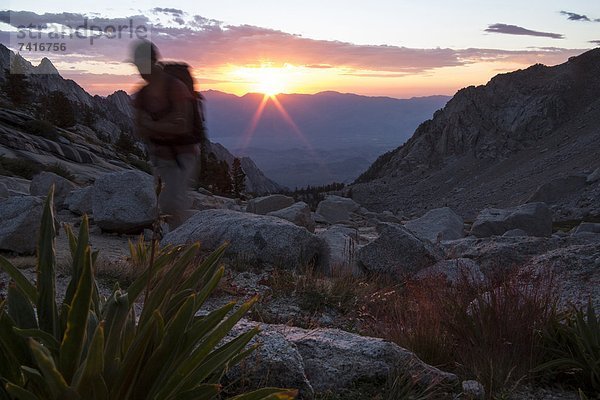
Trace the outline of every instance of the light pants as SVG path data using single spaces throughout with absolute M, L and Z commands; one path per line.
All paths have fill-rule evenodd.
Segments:
M 160 176 L 163 184 L 163 187 L 159 197 L 159 206 L 162 215 L 166 215 L 166 221 L 171 231 L 183 223 L 189 214 L 187 211 L 191 206 L 191 202 L 187 193 L 191 177 L 197 166 L 197 155 L 193 153 L 183 153 L 177 155 L 175 159 L 166 159 L 155 157 L 152 158 L 155 180 Z

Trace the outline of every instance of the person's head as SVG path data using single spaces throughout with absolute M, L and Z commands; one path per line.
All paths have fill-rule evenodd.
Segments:
M 133 45 L 132 52 L 132 61 L 136 66 L 143 79 L 149 80 L 151 75 L 157 70 L 157 63 L 160 58 L 160 55 L 156 46 L 151 42 L 147 40 L 140 40 Z

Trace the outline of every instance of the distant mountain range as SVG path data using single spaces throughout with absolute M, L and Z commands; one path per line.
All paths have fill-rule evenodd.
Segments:
M 469 219 L 483 207 L 516 205 L 531 200 L 551 203 L 556 217 L 577 219 L 592 215 L 600 216 L 600 185 L 586 185 L 586 175 L 600 167 L 600 48 L 571 58 L 567 63 L 552 67 L 536 64 L 526 69 L 498 75 L 485 85 L 462 89 L 430 120 L 423 122 L 405 144 L 381 156 L 360 177 L 352 187 L 353 198 L 370 209 L 398 211 L 410 215 L 418 215 L 433 207 L 450 206 Z
M 251 157 L 266 174 L 279 183 L 289 187 L 324 184 L 334 182 L 350 182 L 369 166 L 379 155 L 405 142 L 417 126 L 445 104 L 450 97 L 444 96 L 434 96 L 406 99 L 397 99 L 386 97 L 372 97 L 332 92 L 323 92 L 312 95 L 298 94 L 278 94 L 276 100 L 267 99 L 261 112 L 261 104 L 266 100 L 262 94 L 250 94 L 240 97 L 216 91 L 205 92 L 210 138 L 225 145 L 235 153 Z

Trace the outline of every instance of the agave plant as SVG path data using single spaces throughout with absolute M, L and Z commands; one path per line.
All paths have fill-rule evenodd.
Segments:
M 89 244 L 88 219 L 84 217 L 77 237 L 70 228 L 66 229 L 72 256 L 71 280 L 61 305 L 56 302 L 55 279 L 56 258 L 54 245 L 55 233 L 52 188 L 44 206 L 38 248 L 37 279 L 36 286 L 29 282 L 24 275 L 4 258 L 0 257 L 0 266 L 13 280 L 8 289 L 7 299 L 0 304 L 0 399 L 95 399 L 99 400 L 118 399 L 207 399 L 218 398 L 220 387 L 218 383 L 224 371 L 255 349 L 246 345 L 257 333 L 256 328 L 222 344 L 231 329 L 257 300 L 252 299 L 236 308 L 234 302 L 203 316 L 196 315 L 223 275 L 224 269 L 218 264 L 226 246 L 216 250 L 189 273 L 184 273 L 197 258 L 198 244 L 170 249 L 159 254 L 152 268 L 148 268 L 125 290 L 116 287 L 108 300 L 100 297 L 94 274 L 94 265 L 96 257 Z M 297 391 L 271 387 L 234 397 L 238 400 L 269 399 L 294 399 Z M 148 284 L 154 281 L 138 318 L 133 306 Z M 162 279 L 154 280 L 159 272 Z

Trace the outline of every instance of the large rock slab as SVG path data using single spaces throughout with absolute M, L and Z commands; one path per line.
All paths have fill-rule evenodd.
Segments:
M 151 226 L 155 218 L 156 197 L 153 178 L 149 175 L 140 171 L 129 170 L 102 175 L 96 180 L 93 187 L 93 213 L 95 222 L 103 231 L 127 233 L 138 232 Z
M 312 216 L 310 208 L 305 202 L 299 202 L 283 209 L 276 211 L 270 212 L 266 215 L 277 217 L 291 222 L 299 226 L 306 228 L 310 232 L 314 233 L 315 229 L 315 222 Z
M 309 330 L 293 327 L 282 327 L 285 338 L 295 345 L 303 359 L 305 372 L 316 393 L 350 387 L 354 382 L 369 380 L 385 379 L 396 370 L 402 370 L 418 378 L 423 385 L 435 383 L 455 383 L 459 381 L 456 375 L 444 372 L 426 364 L 411 352 L 393 343 L 377 338 L 366 337 L 336 329 L 319 329 Z
M 294 204 L 294 198 L 286 196 L 277 194 L 278 195 L 272 195 L 261 197 L 256 198 L 249 200 L 247 206 L 246 210 L 247 212 L 261 215 L 265 215 L 271 212 L 280 210 L 288 207 Z
M 416 237 L 407 229 L 401 225 L 389 223 L 380 223 L 377 227 L 379 234 L 379 238 L 358 250 L 358 262 L 361 267 L 369 272 L 376 272 L 388 274 L 398 277 L 409 275 L 434 264 L 438 259 L 435 248 L 428 242 L 422 241 Z
M 413 353 L 393 343 L 378 338 L 366 337 L 336 329 L 305 329 L 283 325 L 274 325 L 242 320 L 234 328 L 230 337 L 240 334 L 256 326 L 262 330 L 255 339 L 263 345 L 242 364 L 227 372 L 226 378 L 235 379 L 244 374 L 252 387 L 267 386 L 299 388 L 301 399 L 312 399 L 313 393 L 336 392 L 351 387 L 358 382 L 386 380 L 393 372 L 401 371 L 418 378 L 418 383 L 425 386 L 438 383 L 455 384 L 459 382 L 456 375 L 444 372 L 423 362 Z
M 456 240 L 464 237 L 464 220 L 449 207 L 434 209 L 429 211 L 421 217 L 407 222 L 405 225 L 414 235 L 423 240 L 426 239 L 434 243 L 444 240 Z
M 350 220 L 350 214 L 360 209 L 360 205 L 353 200 L 352 199 L 333 195 L 328 195 L 325 199 L 318 204 L 316 214 L 320 215 L 326 221 L 331 224 Z
M 531 236 L 543 237 L 552 235 L 552 213 L 545 203 L 529 203 L 517 207 L 506 209 L 498 209 L 490 208 L 482 210 L 471 227 L 471 235 L 478 237 L 488 237 L 496 235 L 501 235 L 508 231 L 515 229 L 521 229 Z
M 74 213 L 79 215 L 88 214 L 88 215 L 93 213 L 93 206 L 94 190 L 93 186 L 87 186 L 87 187 L 76 189 L 70 192 L 65 199 L 64 206 L 70 211 Z
M 323 238 L 327 245 L 329 264 L 329 269 L 325 272 L 327 275 L 338 274 L 344 275 L 349 274 L 356 276 L 362 275 L 362 271 L 357 264 L 358 238 L 358 232 L 356 228 L 340 225 L 333 225 L 326 230 L 318 233 L 319 237 Z
M 30 194 L 36 196 L 47 196 L 51 186 L 54 185 L 54 203 L 57 208 L 62 208 L 65 200 L 69 193 L 77 187 L 74 183 L 63 177 L 53 173 L 44 171 L 34 176 L 30 185 Z
M 326 263 L 325 244 L 320 238 L 303 228 L 282 219 L 270 216 L 265 216 L 228 210 L 204 210 L 197 213 L 176 229 L 168 233 L 163 239 L 162 244 L 181 244 L 199 241 L 204 249 L 214 249 L 226 242 L 230 242 L 226 254 L 242 262 L 271 264 L 285 268 L 293 268 L 315 263 L 323 268 Z
M 13 197 L 0 201 L 0 250 L 9 251 L 21 254 L 34 254 L 36 250 L 40 227 L 41 218 L 43 210 L 43 202 L 41 198 L 33 196 L 24 196 L 20 197 Z

